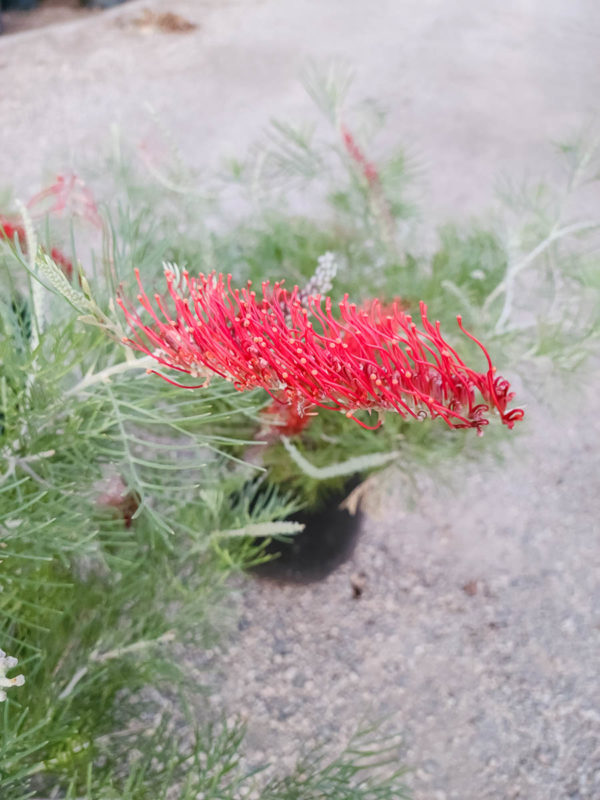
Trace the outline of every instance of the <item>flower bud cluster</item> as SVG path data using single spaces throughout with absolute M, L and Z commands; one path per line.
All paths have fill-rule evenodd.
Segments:
M 5 701 L 7 697 L 5 689 L 17 686 L 22 686 L 25 682 L 24 676 L 20 674 L 11 678 L 6 677 L 6 673 L 17 665 L 18 661 L 16 658 L 9 656 L 0 648 L 0 702 Z
M 317 267 L 314 274 L 300 293 L 298 298 L 305 303 L 310 296 L 318 295 L 322 296 L 328 294 L 331 289 L 338 270 L 338 261 L 335 254 L 329 251 L 318 257 L 317 263 Z

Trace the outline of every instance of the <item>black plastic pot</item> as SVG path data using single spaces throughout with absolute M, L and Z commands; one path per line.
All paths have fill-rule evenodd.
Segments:
M 319 509 L 298 512 L 288 518 L 306 525 L 303 531 L 285 540 L 273 539 L 265 551 L 275 558 L 254 568 L 253 572 L 258 576 L 288 583 L 310 583 L 324 579 L 343 563 L 351 557 L 358 539 L 362 517 L 360 510 L 354 516 L 346 510 L 340 508 L 340 504 L 359 483 L 360 478 L 353 478 L 344 485 L 343 489 L 327 496 L 325 503 Z
M 13 10 L 26 11 L 31 10 L 38 5 L 38 0 L 0 0 L 0 9 L 5 10 Z
M 108 9 L 126 2 L 126 0 L 85 0 L 84 4 L 88 7 L 95 8 Z
M 39 0 L 0 0 L 0 9 L 5 10 L 10 10 L 27 11 L 31 10 L 39 5 Z M 98 8 L 109 8 L 121 4 L 127 0 L 82 0 L 81 5 Z

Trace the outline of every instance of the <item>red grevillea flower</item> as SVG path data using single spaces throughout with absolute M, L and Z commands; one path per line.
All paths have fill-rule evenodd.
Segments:
M 20 224 L 4 216 L 0 215 L 0 239 L 6 239 L 12 242 L 16 236 L 20 246 L 24 248 L 26 244 L 26 235 L 24 227 Z
M 103 490 L 98 496 L 96 502 L 99 507 L 108 510 L 112 510 L 116 518 L 122 519 L 126 528 L 131 528 L 135 515 L 140 505 L 140 499 L 136 492 L 128 489 L 121 477 L 118 475 L 112 475 L 103 482 Z
M 451 428 L 476 428 L 479 432 L 489 422 L 485 415 L 494 408 L 509 428 L 524 415 L 521 409 L 506 410 L 511 397 L 509 382 L 497 376 L 488 353 L 480 342 L 459 324 L 460 329 L 482 349 L 489 368 L 482 374 L 469 367 L 441 335 L 439 324 L 428 321 L 426 304 L 420 303 L 421 330 L 397 302 L 383 306 L 377 298 L 361 309 L 348 301 L 347 295 L 334 312 L 331 298 L 314 295 L 301 302 L 298 286 L 289 293 L 281 283 L 264 283 L 259 297 L 249 282 L 246 288 L 232 289 L 231 276 L 200 274 L 196 279 L 184 271 L 180 280 L 167 268 L 167 296 L 154 295 L 154 303 L 146 296 L 136 270 L 140 291 L 138 308 L 118 298 L 134 334 L 124 342 L 156 359 L 157 363 L 194 376 L 208 377 L 214 373 L 231 382 L 240 391 L 263 388 L 278 402 L 292 407 L 299 419 L 316 407 L 339 410 L 369 428 L 355 417 L 356 411 L 395 411 L 405 418 L 441 417 Z M 147 322 L 139 315 L 145 311 Z
M 358 165 L 368 184 L 372 186 L 380 184 L 380 177 L 377 168 L 373 162 L 369 161 L 357 143 L 353 135 L 346 126 L 342 124 L 340 130 L 345 149 L 354 162 Z
M 103 224 L 91 192 L 82 180 L 75 175 L 58 175 L 55 182 L 32 197 L 27 204 L 28 210 L 33 219 L 38 219 L 48 215 L 58 215 L 66 211 L 72 214 L 81 216 L 96 227 L 101 229 Z M 0 215 L 0 239 L 14 241 L 15 235 L 22 250 L 26 253 L 27 243 L 26 231 L 22 223 L 9 217 Z M 72 280 L 73 270 L 73 264 L 60 249 L 53 247 L 50 254 L 53 259 L 58 265 L 68 280 Z
M 28 208 L 33 217 L 41 217 L 47 215 L 59 215 L 63 212 L 82 217 L 96 227 L 102 230 L 103 224 L 92 193 L 81 178 L 74 174 L 64 175 L 59 174 L 54 183 L 48 186 L 32 197 L 28 203 Z
M 67 280 L 71 281 L 73 274 L 73 265 L 70 259 L 68 259 L 62 251 L 55 247 L 53 247 L 50 253 L 51 257 L 60 268 Z
M 393 239 L 395 225 L 389 204 L 384 191 L 379 171 L 374 163 L 369 160 L 348 128 L 342 123 L 340 130 L 343 144 L 346 151 L 366 181 L 368 188 L 374 213 L 380 218 L 383 227 L 385 237 L 389 240 Z

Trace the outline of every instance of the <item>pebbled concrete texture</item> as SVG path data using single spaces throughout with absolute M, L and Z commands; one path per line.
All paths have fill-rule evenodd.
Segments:
M 368 521 L 352 559 L 322 583 L 297 588 L 247 581 L 242 588 L 243 611 L 237 634 L 226 653 L 190 654 L 190 661 L 212 667 L 218 677 L 212 702 L 248 718 L 248 759 L 253 764 L 267 757 L 278 766 L 319 737 L 341 744 L 361 720 L 390 715 L 389 725 L 403 733 L 402 759 L 414 769 L 408 778 L 417 800 L 600 799 L 600 492 L 600 427 L 597 414 L 597 369 L 591 366 L 578 378 L 590 391 L 553 387 L 554 403 L 546 407 L 533 390 L 526 425 L 501 463 L 483 461 L 462 466 L 452 482 L 424 485 L 411 511 L 400 492 L 391 492 L 379 518 Z M 0 185 L 12 185 L 23 198 L 38 189 L 42 175 L 87 164 L 107 142 L 109 125 L 116 121 L 134 142 L 149 129 L 143 106 L 148 101 L 172 130 L 185 158 L 197 168 L 243 151 L 273 115 L 300 117 L 310 108 L 297 77 L 307 59 L 345 58 L 357 68 L 357 95 L 372 95 L 391 110 L 383 143 L 406 142 L 427 169 L 423 203 L 435 219 L 469 215 L 488 205 L 499 174 L 515 179 L 553 172 L 550 141 L 571 135 L 597 113 L 600 94 L 600 11 L 596 0 L 459 0 L 451 4 L 440 0 L 181 0 L 169 4 L 137 1 L 90 19 L 0 39 Z M 125 23 L 145 7 L 168 7 L 200 26 L 186 35 L 145 34 Z M 354 600 L 349 580 L 356 571 L 366 574 L 363 597 Z

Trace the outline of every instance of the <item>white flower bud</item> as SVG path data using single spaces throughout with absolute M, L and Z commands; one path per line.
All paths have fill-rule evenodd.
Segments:
M 15 667 L 18 663 L 18 659 L 11 656 L 7 656 L 5 652 L 0 648 L 0 702 L 4 701 L 8 698 L 4 689 L 15 686 L 19 687 L 24 685 L 25 681 L 24 675 L 20 674 L 11 678 L 6 677 L 6 672 Z
M 338 261 L 335 253 L 327 252 L 318 257 L 318 262 L 316 270 L 314 274 L 300 294 L 301 301 L 304 302 L 309 296 L 318 294 L 325 295 L 331 290 L 338 268 Z

